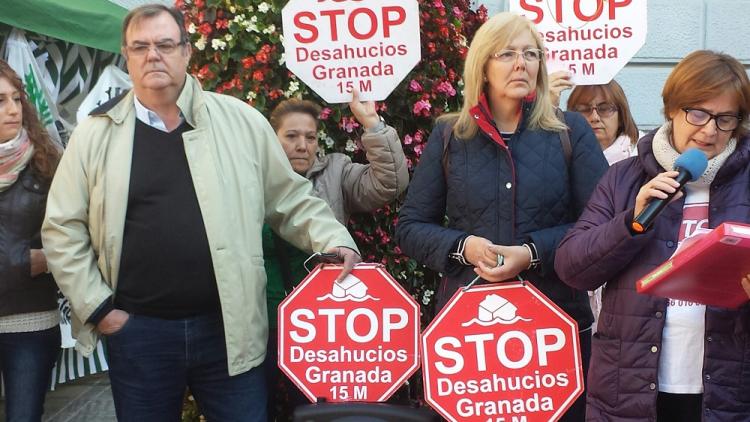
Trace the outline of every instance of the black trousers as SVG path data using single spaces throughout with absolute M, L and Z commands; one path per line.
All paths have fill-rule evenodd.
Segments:
M 659 392 L 657 399 L 657 422 L 701 422 L 702 398 L 702 394 L 676 394 Z

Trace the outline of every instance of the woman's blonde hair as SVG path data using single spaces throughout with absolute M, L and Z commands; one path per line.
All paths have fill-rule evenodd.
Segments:
M 453 131 L 457 138 L 464 139 L 469 139 L 476 135 L 478 127 L 470 112 L 471 108 L 477 105 L 484 89 L 485 68 L 492 54 L 506 47 L 518 36 L 526 31 L 532 36 L 536 43 L 536 47 L 545 52 L 543 41 L 536 28 L 530 20 L 517 14 L 509 12 L 503 12 L 495 15 L 487 21 L 477 30 L 469 48 L 465 61 L 463 74 L 464 90 L 464 100 L 462 108 L 459 112 L 441 116 L 440 121 L 455 122 Z M 558 131 L 566 130 L 567 126 L 557 118 L 549 96 L 545 54 L 543 54 L 539 64 L 536 85 L 536 99 L 527 121 L 527 126 L 531 128 Z

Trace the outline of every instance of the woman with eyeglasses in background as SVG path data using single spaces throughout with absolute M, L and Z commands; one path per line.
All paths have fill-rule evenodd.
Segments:
M 45 395 L 51 380 L 52 370 L 60 349 L 61 335 L 59 327 L 60 314 L 57 305 L 57 286 L 48 271 L 40 235 L 49 185 L 61 154 L 44 130 L 31 103 L 27 99 L 21 79 L 7 63 L 0 59 L 0 373 L 3 379 L 7 422 L 37 422 L 41 420 Z
M 627 99 L 621 86 L 614 79 L 607 84 L 601 85 L 575 86 L 567 101 L 567 110 L 581 113 L 587 120 L 592 128 L 603 151 L 605 157 L 610 165 L 629 157 L 637 155 L 636 144 L 641 135 L 632 117 Z M 589 297 L 594 319 L 593 332 L 595 332 L 601 305 L 601 287 L 595 291 L 589 292 Z
M 580 114 L 564 113 L 564 121 L 559 119 L 550 100 L 543 42 L 532 21 L 508 12 L 497 14 L 483 24 L 474 36 L 464 66 L 464 103 L 461 111 L 440 118 L 421 157 L 400 212 L 396 233 L 397 241 L 405 254 L 445 275 L 436 296 L 438 308 L 442 307 L 455 292 L 478 276 L 485 282 L 499 282 L 521 278 L 528 280 L 576 320 L 584 332 L 580 334 L 584 373 L 587 369 L 591 337 L 589 330 L 593 320 L 586 292 L 570 288 L 560 281 L 553 270 L 556 246 L 578 216 L 607 165 L 592 131 Z M 562 421 L 580 421 L 584 419 L 583 398 L 570 408 Z M 565 134 L 569 137 L 570 156 L 566 154 Z
M 620 85 L 612 79 L 608 84 L 602 85 L 576 86 L 571 93 L 567 103 L 567 110 L 581 113 L 586 118 L 593 130 L 608 162 L 611 165 L 621 160 L 637 154 L 636 143 L 641 136 L 631 114 L 627 99 Z
M 685 422 L 750 421 L 750 305 L 746 304 L 738 309 L 727 309 L 639 294 L 635 289 L 635 282 L 670 258 L 683 240 L 701 232 L 696 228 L 713 228 L 726 221 L 750 223 L 750 147 L 746 122 L 750 108 L 750 82 L 742 64 L 729 55 L 703 50 L 689 54 L 671 72 L 662 91 L 666 123 L 639 141 L 638 156 L 615 163 L 601 180 L 579 220 L 558 246 L 555 268 L 562 280 L 576 288 L 593 290 L 606 282 L 597 333 L 593 336 L 592 355 L 588 380 L 587 415 L 590 420 L 645 420 Z M 631 221 L 655 198 L 665 198 L 679 188 L 673 168 L 678 156 L 690 148 L 698 148 L 708 156 L 708 168 L 698 180 L 687 183 L 685 187 L 655 220 L 651 228 L 639 235 L 631 229 Z M 746 277 L 735 281 L 750 292 L 750 280 Z

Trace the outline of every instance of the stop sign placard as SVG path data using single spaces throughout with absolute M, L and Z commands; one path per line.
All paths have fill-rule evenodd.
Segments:
M 509 9 L 530 19 L 534 22 L 544 41 L 547 52 L 547 67 L 549 71 L 566 70 L 573 73 L 573 82 L 581 85 L 606 84 L 623 68 L 645 43 L 647 30 L 647 0 L 511 0 Z
M 285 57 L 287 67 L 328 103 L 350 102 L 352 89 L 360 90 L 360 100 L 384 100 L 390 93 L 421 59 L 419 10 L 417 0 L 290 0 L 282 11 Z
M 426 401 L 447 419 L 453 421 L 531 422 L 557 420 L 583 391 L 584 384 L 577 323 L 529 283 L 514 282 L 474 287 L 466 292 L 460 289 L 452 298 L 424 332 L 421 339 L 425 396 Z
M 331 402 L 358 401 L 374 402 L 387 400 L 418 367 L 419 304 L 378 264 L 358 264 L 349 276 L 339 282 L 334 281 L 343 267 L 336 265 L 318 265 L 279 306 L 278 319 L 278 345 L 279 367 L 304 393 L 314 403 L 319 397 Z

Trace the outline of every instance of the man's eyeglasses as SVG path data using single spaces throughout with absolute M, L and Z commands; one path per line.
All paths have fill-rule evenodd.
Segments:
M 604 117 L 609 117 L 619 110 L 618 109 L 617 106 L 611 103 L 600 103 L 599 105 L 593 106 L 586 104 L 578 105 L 574 107 L 574 111 L 581 113 L 585 115 L 591 115 L 595 110 L 599 116 Z
M 540 49 L 531 48 L 521 51 L 506 49 L 502 50 L 491 55 L 490 57 L 499 61 L 504 62 L 512 62 L 516 61 L 519 55 L 523 57 L 526 62 L 537 62 L 541 60 L 543 53 Z
M 126 47 L 129 53 L 134 56 L 145 56 L 153 48 L 161 55 L 170 55 L 175 52 L 177 48 L 185 44 L 185 41 L 175 42 L 170 40 L 168 41 L 164 41 L 153 44 L 139 43 L 135 43 Z
M 691 108 L 681 108 L 685 113 L 685 118 L 687 122 L 695 126 L 704 126 L 709 123 L 711 119 L 715 120 L 717 128 L 722 131 L 728 132 L 736 129 L 739 125 L 742 119 L 736 114 L 713 114 L 703 109 Z

